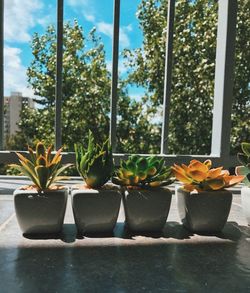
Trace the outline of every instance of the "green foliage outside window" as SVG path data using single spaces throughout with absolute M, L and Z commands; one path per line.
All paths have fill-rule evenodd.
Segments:
M 197 1 L 177 0 L 174 36 L 174 50 L 169 140 L 169 153 L 184 154 L 210 154 L 215 65 L 218 1 Z M 137 15 L 144 38 L 141 48 L 123 51 L 129 73 L 125 81 L 120 79 L 118 93 L 117 151 L 128 153 L 156 153 L 160 152 L 161 116 L 164 84 L 165 39 L 167 0 L 142 0 L 138 10 Z M 73 24 L 66 23 L 64 27 L 63 88 L 62 129 L 64 149 L 72 151 L 74 143 L 84 140 L 87 145 L 88 128 L 92 130 L 96 140 L 102 141 L 107 138 L 109 130 L 109 117 L 111 77 L 106 64 L 105 49 L 94 29 L 87 36 L 76 20 Z M 8 147 L 14 149 L 24 149 L 26 142 L 32 144 L 41 139 L 48 143 L 54 140 L 56 48 L 56 35 L 54 27 L 50 25 L 44 35 L 34 34 L 32 43 L 33 60 L 27 71 L 29 85 L 41 99 L 36 100 L 40 108 L 34 109 L 24 109 L 21 114 L 20 132 L 8 142 Z M 237 153 L 241 141 L 250 141 L 250 63 L 250 45 L 249 41 L 250 29 L 250 6 L 248 0 L 239 0 L 236 48 L 236 62 L 234 88 L 234 99 L 232 113 L 232 151 Z M 146 89 L 146 94 L 139 101 L 129 97 L 127 87 L 129 83 Z

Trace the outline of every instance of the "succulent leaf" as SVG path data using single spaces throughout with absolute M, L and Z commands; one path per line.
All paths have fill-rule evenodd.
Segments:
M 247 167 L 243 166 L 237 166 L 235 170 L 235 173 L 238 175 L 242 175 L 247 176 L 249 172 L 249 169 Z
M 138 155 L 132 155 L 130 158 L 131 161 L 135 163 L 138 161 L 139 157 Z
M 238 153 L 237 155 L 238 161 L 244 166 L 240 166 L 236 167 L 236 171 L 235 169 L 236 174 L 240 175 L 244 175 L 245 177 L 243 181 L 243 183 L 247 185 L 248 186 L 250 186 L 250 143 L 243 142 L 242 144 L 241 142 L 242 153 Z
M 40 155 L 44 156 L 46 152 L 46 149 L 43 143 L 42 142 L 38 142 L 36 146 L 36 156 L 39 157 Z
M 56 163 L 61 162 L 62 155 L 61 157 L 62 148 L 60 148 L 56 153 L 51 162 L 54 163 Z
M 38 190 L 44 190 L 51 187 L 49 186 L 60 179 L 59 174 L 72 164 L 69 164 L 60 168 L 61 160 L 61 156 L 60 154 L 62 150 L 61 148 L 57 153 L 52 160 L 51 155 L 52 147 L 50 146 L 47 150 L 42 142 L 39 142 L 36 146 L 36 152 L 33 151 L 32 148 L 28 147 L 29 157 L 28 159 L 19 153 L 16 153 L 19 159 L 20 165 L 12 164 L 11 166 L 17 169 L 21 173 L 29 177 L 35 185 Z
M 242 150 L 244 154 L 248 157 L 250 157 L 250 143 L 243 142 L 241 145 Z
M 95 142 L 93 134 L 91 131 L 89 131 L 88 146 L 86 150 L 82 145 L 75 145 L 76 159 L 76 163 L 77 169 L 79 173 L 83 178 L 88 186 L 92 188 L 100 188 L 111 178 L 113 170 L 113 166 L 112 149 L 109 142 L 109 139 L 105 141 L 102 145 L 99 145 Z
M 126 164 L 127 170 L 132 171 L 132 170 L 135 171 L 137 167 L 135 162 L 134 162 L 130 160 L 129 162 L 128 160 Z
M 31 161 L 33 162 L 31 163 L 35 163 L 36 157 L 32 148 L 28 146 L 28 149 Z
M 223 169 L 222 167 L 211 169 L 212 165 L 210 160 L 207 160 L 203 163 L 197 160 L 192 160 L 188 166 L 183 164 L 180 166 L 175 164 L 172 168 L 175 174 L 176 178 L 184 184 L 184 189 L 191 192 L 191 191 L 196 190 L 199 192 L 201 191 L 214 190 L 219 190 L 230 187 L 240 182 L 244 179 L 244 176 L 230 176 L 228 171 Z
M 164 167 L 164 159 L 159 159 L 155 156 L 146 157 L 142 157 L 133 155 L 128 158 L 128 161 L 122 161 L 119 168 L 116 171 L 116 176 L 113 177 L 112 181 L 117 184 L 124 186 L 138 186 L 143 188 L 150 187 L 155 187 L 167 185 L 173 183 L 174 180 L 171 168 Z
M 39 165 L 35 167 L 35 169 L 37 176 L 39 180 L 39 185 L 40 189 L 44 190 L 45 188 L 46 190 L 46 185 L 48 177 L 48 170 L 45 166 Z
M 137 163 L 136 165 L 137 165 L 138 170 L 147 170 L 148 166 L 148 163 L 146 158 L 140 158 Z
M 238 153 L 237 156 L 238 160 L 242 165 L 246 166 L 248 163 L 248 159 L 246 155 L 242 153 Z
M 58 163 L 54 168 L 52 172 L 49 177 L 49 181 L 47 182 L 47 186 L 46 186 L 47 188 L 52 184 L 60 180 L 61 180 L 62 176 L 59 177 L 60 174 L 64 171 L 71 166 L 73 165 L 71 164 L 67 164 L 63 166 L 58 169 L 59 165 Z M 68 177 L 67 176 L 63 176 L 63 180 L 68 179 Z
M 156 167 L 152 166 L 154 167 L 150 167 L 147 171 L 147 175 L 148 175 L 152 176 L 156 174 L 157 170 Z
M 37 158 L 36 163 L 36 165 L 39 165 L 46 166 L 47 161 L 46 158 L 41 155 Z
M 49 146 L 47 150 L 46 157 L 47 162 L 50 162 L 51 160 L 51 158 L 52 146 Z

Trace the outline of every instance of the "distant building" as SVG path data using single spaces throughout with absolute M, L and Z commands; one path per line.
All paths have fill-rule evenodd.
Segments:
M 26 105 L 31 108 L 34 108 L 34 102 L 32 98 L 22 96 L 22 93 L 18 92 L 11 92 L 11 94 L 9 97 L 5 97 L 4 100 L 5 109 L 4 118 L 4 133 L 6 138 L 11 136 L 15 134 L 19 129 L 18 124 L 20 120 L 20 113 L 24 106 L 26 106 Z

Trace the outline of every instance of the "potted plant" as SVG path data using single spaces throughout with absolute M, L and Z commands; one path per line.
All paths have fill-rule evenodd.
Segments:
M 154 232 L 158 232 L 162 230 L 166 222 L 170 207 L 172 194 L 165 186 L 174 182 L 171 169 L 164 165 L 164 159 L 160 159 L 155 156 L 141 157 L 134 155 L 129 157 L 127 161 L 122 161 L 121 165 L 113 179 L 113 182 L 122 186 L 123 203 L 125 212 L 125 221 L 126 227 L 130 230 L 138 232 L 145 232 L 149 231 Z
M 224 167 L 211 168 L 212 164 L 210 160 L 207 160 L 203 163 L 197 160 L 192 160 L 187 167 L 184 163 L 180 166 L 175 164 L 172 168 L 175 174 L 176 178 L 184 184 L 182 187 L 177 188 L 177 205 L 180 217 L 181 220 L 185 227 L 194 232 L 217 232 L 222 230 L 227 220 L 230 211 L 232 200 L 232 193 L 228 190 L 224 189 L 234 185 L 242 181 L 245 176 L 230 176 L 228 171 L 222 169 Z
M 236 174 L 239 175 L 244 175 L 245 177 L 243 181 L 245 185 L 241 190 L 241 198 L 243 211 L 246 217 L 248 225 L 250 225 L 250 143 L 242 143 L 241 146 L 242 149 L 242 153 L 238 153 L 238 159 L 242 166 L 240 166 L 236 167 Z
M 78 186 L 72 187 L 72 204 L 75 221 L 79 234 L 99 232 L 104 233 L 112 232 L 116 224 L 121 202 L 121 195 L 119 189 L 119 187 L 112 184 L 106 184 L 112 175 L 113 169 L 113 160 L 111 147 L 108 140 L 105 141 L 102 146 L 95 143 L 93 134 L 90 130 L 87 150 L 80 144 L 75 144 L 76 162 L 77 170 L 84 180 L 85 184 Z
M 33 151 L 32 148 L 28 147 L 29 154 L 27 158 L 20 153 L 16 153 L 19 159 L 20 165 L 12 164 L 11 166 L 18 170 L 23 175 L 28 176 L 34 185 L 24 186 L 14 191 L 14 202 L 17 219 L 20 227 L 24 234 L 57 233 L 61 231 L 63 223 L 68 195 L 68 188 L 60 185 L 54 185 L 54 183 L 65 178 L 66 177 L 59 176 L 70 164 L 61 167 L 61 153 L 62 149 L 58 150 L 55 155 L 52 155 L 52 145 L 47 150 L 42 142 L 38 142 L 36 146 L 36 151 Z

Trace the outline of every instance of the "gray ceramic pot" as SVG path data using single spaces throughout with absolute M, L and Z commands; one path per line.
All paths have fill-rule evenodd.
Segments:
M 166 222 L 170 207 L 172 195 L 169 189 L 165 188 L 153 188 L 151 189 L 142 189 L 138 190 L 134 189 L 125 189 L 123 192 L 123 201 L 125 213 L 125 220 L 127 228 L 132 231 L 141 232 L 158 232 L 162 230 Z
M 14 200 L 16 216 L 20 227 L 24 234 L 59 233 L 62 229 L 67 201 L 68 195 L 68 189 L 66 188 L 61 190 L 53 190 L 47 191 L 43 193 L 39 193 L 35 190 L 24 190 L 18 189 L 14 191 Z
M 229 214 L 231 206 L 232 200 L 232 194 L 229 190 L 210 191 L 206 191 L 198 193 L 192 193 L 184 191 L 180 186 L 177 190 L 177 205 L 179 213 L 180 218 L 184 226 L 190 230 L 194 232 L 218 232 L 222 230 L 227 221 Z
M 248 225 L 250 225 L 250 187 L 249 187 L 246 186 L 241 189 L 241 196 L 242 208 L 247 221 Z
M 116 224 L 121 202 L 121 196 L 120 192 L 118 188 L 113 187 L 113 189 L 98 189 L 100 190 L 92 189 L 72 189 L 72 205 L 75 222 L 77 227 L 78 233 L 82 234 L 87 233 L 105 233 L 112 232 Z

